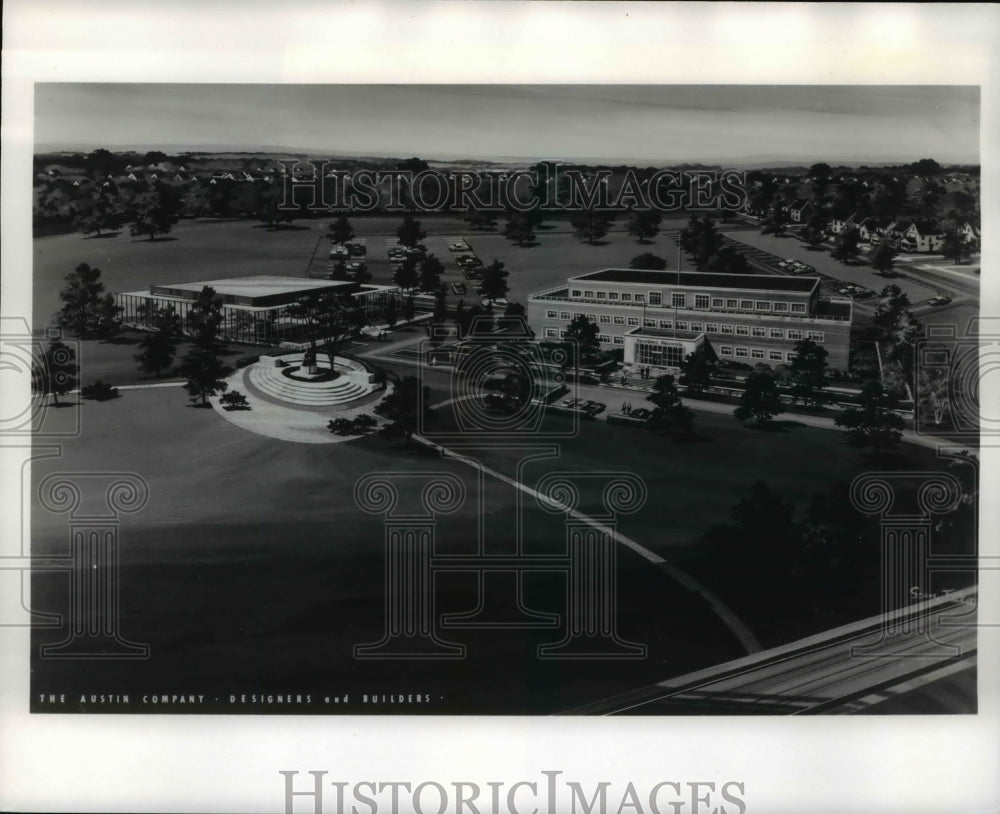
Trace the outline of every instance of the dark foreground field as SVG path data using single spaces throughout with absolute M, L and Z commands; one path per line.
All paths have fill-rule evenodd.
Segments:
M 129 391 L 114 402 L 83 404 L 84 433 L 65 442 L 62 458 L 35 462 L 32 474 L 35 485 L 50 472 L 135 472 L 149 483 L 150 500 L 142 512 L 121 519 L 121 629 L 126 638 L 152 646 L 148 661 L 63 661 L 38 659 L 37 646 L 62 639 L 61 631 L 35 632 L 32 693 L 68 693 L 73 708 L 94 711 L 157 711 L 135 701 L 144 693 L 204 694 L 206 707 L 159 707 L 160 711 L 295 712 L 287 706 L 230 702 L 230 696 L 276 693 L 308 694 L 314 700 L 299 712 L 549 713 L 741 655 L 742 646 L 707 606 L 630 550 L 619 547 L 617 629 L 622 639 L 647 645 L 647 658 L 633 661 L 557 661 L 537 658 L 536 646 L 561 639 L 561 627 L 534 630 L 440 629 L 441 638 L 468 646 L 465 658 L 453 661 L 357 661 L 352 648 L 381 639 L 384 617 L 384 520 L 360 511 L 352 495 L 357 479 L 372 472 L 456 474 L 466 486 L 466 505 L 436 523 L 437 552 L 452 554 L 513 552 L 517 494 L 510 486 L 488 478 L 481 487 L 472 468 L 377 438 L 325 446 L 284 443 L 245 432 L 223 421 L 214 411 L 189 407 L 181 388 Z M 791 426 L 775 433 L 744 429 L 728 418 L 698 414 L 699 440 L 683 445 L 626 428 L 584 424 L 578 437 L 561 443 L 560 458 L 526 465 L 522 479 L 530 485 L 552 470 L 634 472 L 646 481 L 650 498 L 641 512 L 619 519 L 621 532 L 667 557 L 692 546 L 704 530 L 724 517 L 753 481 L 763 477 L 791 498 L 803 498 L 863 469 L 867 462 L 836 433 Z M 542 511 L 527 498 L 521 510 L 526 554 L 564 554 L 565 519 Z M 562 574 L 534 574 L 524 578 L 524 605 L 538 613 L 563 614 L 566 588 Z M 472 573 L 439 575 L 435 614 L 471 612 L 480 600 Z M 67 518 L 42 509 L 35 503 L 32 519 L 34 553 L 62 553 L 67 545 Z M 38 611 L 66 612 L 66 574 L 35 574 L 32 601 Z M 512 449 L 466 452 L 502 472 L 514 475 L 520 451 Z M 487 590 L 482 611 L 494 617 L 514 602 L 505 582 Z M 427 704 L 362 705 L 363 695 L 427 695 Z M 77 705 L 78 693 L 130 694 L 130 705 Z M 908 449 L 913 465 L 933 465 L 928 454 Z M 598 511 L 596 496 L 585 492 L 583 511 Z M 70 421 L 71 410 L 54 411 L 50 421 Z M 347 706 L 323 701 L 348 695 Z M 799 608 L 788 607 L 788 618 L 800 618 Z M 769 630 L 771 638 L 792 634 Z

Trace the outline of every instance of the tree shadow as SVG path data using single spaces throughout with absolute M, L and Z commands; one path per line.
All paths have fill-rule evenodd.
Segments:
M 85 240 L 100 239 L 104 239 L 118 237 L 122 234 L 121 231 L 117 231 L 113 232 L 108 232 L 101 234 L 94 234 L 88 235 L 83 238 Z
M 270 232 L 301 231 L 308 231 L 311 227 L 294 224 L 271 224 L 259 223 L 252 226 L 251 228 L 264 230 Z
M 211 409 L 212 407 L 211 402 L 204 403 L 198 402 L 196 403 L 190 403 L 187 405 L 189 408 L 200 409 Z
M 120 345 L 134 345 L 140 343 L 142 338 L 129 336 L 115 336 L 101 341 L 101 344 Z
M 605 246 L 610 245 L 610 241 L 604 240 L 598 240 L 596 241 L 588 241 L 586 245 L 597 247 L 601 247 Z
M 523 242 L 517 244 L 518 248 L 531 248 L 539 246 L 540 242 L 534 239 L 532 240 Z
M 178 240 L 178 238 L 169 236 L 161 236 L 163 237 L 149 238 L 137 238 L 130 241 L 130 243 L 140 242 L 155 243 L 169 242 Z

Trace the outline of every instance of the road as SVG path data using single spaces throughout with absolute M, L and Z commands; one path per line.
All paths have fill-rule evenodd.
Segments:
M 959 625 L 955 620 L 967 613 L 977 600 L 977 589 L 972 587 L 885 616 L 877 616 L 752 655 L 567 711 L 571 714 L 781 714 L 856 713 L 869 710 L 902 694 L 965 673 L 976 664 L 977 629 L 972 621 Z M 885 625 L 890 619 L 893 625 L 911 624 L 911 635 L 884 635 Z

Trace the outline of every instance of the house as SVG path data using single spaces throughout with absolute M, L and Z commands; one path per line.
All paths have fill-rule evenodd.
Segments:
M 898 233 L 900 234 L 899 247 L 901 251 L 923 253 L 940 251 L 944 240 L 944 235 L 936 222 L 925 220 L 916 220 L 909 223 L 906 229 L 902 231 L 897 225 Z
M 868 217 L 858 222 L 856 226 L 859 232 L 860 239 L 864 242 L 877 244 L 885 230 L 894 223 L 893 219 L 885 217 L 880 218 L 876 217 Z
M 859 217 L 856 213 L 852 213 L 848 218 L 833 218 L 829 224 L 829 231 L 834 234 L 839 234 L 848 229 L 856 227 Z
M 963 239 L 966 243 L 974 248 L 978 249 L 981 244 L 981 232 L 978 227 L 969 222 L 965 222 L 958 230 Z
M 788 208 L 789 217 L 793 223 L 802 223 L 808 220 L 814 208 L 810 201 L 798 199 L 791 204 Z

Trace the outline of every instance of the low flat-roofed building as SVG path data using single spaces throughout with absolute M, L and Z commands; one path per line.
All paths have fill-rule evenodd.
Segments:
M 271 275 L 254 276 L 152 285 L 146 290 L 114 294 L 116 303 L 123 308 L 122 318 L 126 325 L 143 328 L 152 327 L 157 309 L 172 307 L 186 328 L 187 315 L 204 288 L 210 286 L 221 304 L 224 318 L 220 334 L 228 340 L 247 342 L 269 342 L 302 338 L 303 321 L 287 313 L 289 306 L 310 295 L 333 292 L 351 296 L 366 315 L 373 318 L 380 316 L 391 299 L 402 300 L 400 287 Z
M 624 362 L 674 370 L 685 356 L 706 341 L 722 361 L 771 365 L 787 364 L 793 359 L 795 343 L 808 338 L 827 348 L 830 369 L 848 369 L 853 302 L 849 299 L 824 300 L 819 298 L 819 278 L 619 269 L 606 269 L 570 278 L 565 285 L 528 296 L 528 322 L 538 340 L 556 340 L 565 337 L 567 326 L 579 315 L 598 325 L 598 338 L 603 350 L 622 348 Z

